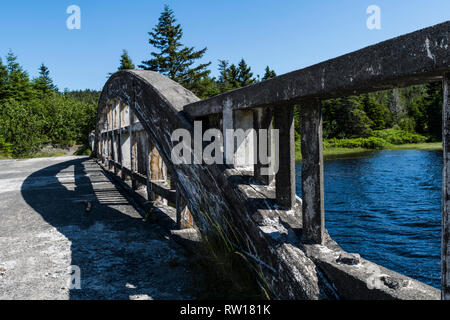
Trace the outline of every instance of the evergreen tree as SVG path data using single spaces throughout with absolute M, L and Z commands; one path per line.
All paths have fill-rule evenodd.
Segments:
M 122 70 L 133 70 L 135 69 L 135 65 L 133 64 L 132 60 L 129 56 L 127 50 L 124 49 L 122 54 L 121 57 L 120 65 L 118 69 L 119 71 Z
M 198 97 L 202 99 L 208 98 L 219 94 L 222 92 L 220 88 L 218 83 L 215 78 L 210 78 L 208 75 L 197 80 L 195 87 L 195 90 L 193 90 Z
M 241 59 L 241 60 L 238 66 L 238 73 L 239 71 L 238 79 L 239 85 L 240 87 L 244 87 L 255 83 L 256 81 L 253 77 L 253 72 L 252 74 L 251 69 L 247 64 L 244 59 Z
M 217 82 L 220 92 L 223 93 L 228 91 L 232 89 L 232 87 L 230 83 L 229 68 L 229 62 L 225 60 L 219 60 L 219 67 L 218 65 L 219 73 L 219 77 Z
M 387 107 L 383 105 L 376 100 L 373 95 L 369 94 L 363 94 L 362 97 L 362 102 L 364 106 L 363 109 L 366 114 L 372 122 L 372 130 L 381 130 L 386 129 L 387 125 L 392 122 L 391 119 L 391 114 Z
M 179 83 L 185 87 L 197 93 L 199 83 L 209 76 L 210 72 L 207 68 L 211 62 L 194 66 L 197 60 L 202 58 L 207 48 L 197 51 L 192 47 L 185 47 L 180 41 L 183 35 L 181 25 L 176 23 L 174 12 L 166 5 L 159 19 L 159 23 L 154 27 L 153 32 L 149 32 L 150 37 L 149 42 L 159 52 L 152 52 L 153 59 L 143 61 L 140 67 L 146 70 L 151 70 L 159 72 L 169 77 L 173 80 Z
M 427 122 L 427 132 L 431 137 L 433 141 L 442 141 L 442 117 L 443 95 L 443 90 L 441 82 L 434 82 L 426 85 L 426 90 L 427 94 L 424 99 L 425 111 Z
M 6 66 L 4 65 L 3 64 L 1 57 L 0 60 L 0 100 L 6 98 L 8 87 L 8 70 Z
M 255 83 L 256 81 L 253 77 L 253 72 L 252 74 L 251 69 L 247 64 L 243 58 L 238 65 L 233 64 L 229 65 L 228 61 L 224 60 L 219 60 L 219 77 L 218 84 L 220 89 L 222 93 L 231 90 L 237 89 Z
M 349 97 L 323 101 L 323 130 L 325 138 L 348 138 L 367 137 L 371 135 L 373 123 L 364 111 L 364 105 L 360 97 L 354 96 Z
M 6 97 L 12 97 L 18 101 L 27 100 L 31 99 L 32 95 L 32 90 L 28 75 L 17 62 L 17 57 L 10 50 L 7 56 L 7 69 L 8 73 L 7 84 Z
M 39 69 L 40 70 L 39 75 L 39 77 L 35 78 L 33 81 L 34 87 L 35 89 L 42 93 L 47 94 L 52 91 L 57 91 L 57 89 L 56 85 L 54 85 L 52 78 L 51 80 L 49 69 L 42 63 Z
M 265 70 L 265 73 L 262 79 L 262 81 L 263 81 L 276 77 L 276 75 L 275 71 L 270 69 L 268 65 Z

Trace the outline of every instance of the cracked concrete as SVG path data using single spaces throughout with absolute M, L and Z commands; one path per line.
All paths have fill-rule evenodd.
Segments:
M 58 299 L 194 299 L 192 291 L 194 284 L 185 251 L 170 238 L 170 232 L 158 225 L 147 223 L 116 186 L 107 177 L 96 163 L 85 157 L 61 157 L 20 161 L 0 161 L 0 299 Z M 70 289 L 71 266 L 79 266 L 81 275 L 81 289 Z M 86 212 L 86 200 L 92 205 L 91 212 Z

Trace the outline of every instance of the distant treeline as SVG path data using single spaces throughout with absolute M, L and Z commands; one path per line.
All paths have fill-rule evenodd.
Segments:
M 443 101 L 442 82 L 384 91 L 338 99 L 323 101 L 323 134 L 325 139 L 335 139 L 376 138 L 381 139 L 374 148 L 382 147 L 383 140 L 391 144 L 397 144 L 442 141 L 442 113 Z M 299 119 L 298 109 L 296 114 Z
M 441 140 L 442 114 L 442 87 L 440 82 L 400 89 L 390 90 L 339 99 L 323 101 L 323 128 L 324 138 L 328 140 L 326 146 L 346 147 L 381 148 L 388 144 L 399 144 Z M 176 23 L 175 14 L 169 7 L 165 6 L 158 23 L 149 35 L 149 42 L 153 49 L 150 60 L 143 61 L 139 68 L 156 71 L 166 75 L 192 91 L 201 98 L 205 98 L 273 78 L 277 74 L 268 65 L 263 76 L 255 76 L 245 60 L 241 59 L 238 64 L 231 64 L 225 60 L 219 60 L 219 75 L 217 79 L 211 76 L 211 72 L 208 68 L 211 63 L 194 63 L 202 58 L 207 49 L 196 50 L 191 47 L 185 47 L 181 42 L 183 32 L 180 24 Z M 124 49 L 119 70 L 135 68 L 133 62 Z M 296 106 L 295 113 L 297 136 L 300 132 L 300 106 Z
M 18 64 L 16 55 L 9 51 L 4 65 L 0 58 L 0 154 L 11 154 L 16 157 L 33 155 L 43 145 L 48 143 L 66 145 L 86 143 L 88 135 L 95 127 L 97 105 L 100 93 L 96 91 L 58 91 L 51 78 L 47 67 L 42 63 L 38 77 L 30 80 L 28 73 Z M 442 114 L 442 87 L 440 83 L 422 85 L 324 101 L 323 106 L 323 131 L 326 147 L 367 148 L 373 149 L 382 148 L 388 144 L 399 144 L 441 140 Z M 219 77 L 212 77 L 209 68 L 211 62 L 199 63 L 206 51 L 206 47 L 197 51 L 192 47 L 186 47 L 181 42 L 183 32 L 180 24 L 176 23 L 174 12 L 167 5 L 161 14 L 158 23 L 149 35 L 149 43 L 152 49 L 151 59 L 142 61 L 138 68 L 156 71 L 169 77 L 193 92 L 202 99 L 276 77 L 276 73 L 268 65 L 263 76 L 255 76 L 250 67 L 243 58 L 236 64 L 223 60 L 219 60 Z M 123 50 L 118 70 L 136 69 L 126 50 Z M 295 114 L 297 141 L 300 133 L 300 106 L 295 106 Z
M 87 136 L 95 125 L 97 103 L 100 93 L 88 90 L 71 92 L 67 91 L 59 92 L 50 77 L 48 68 L 42 64 L 37 78 L 30 80 L 28 73 L 20 66 L 15 55 L 9 51 L 5 65 L 0 57 L 0 153 L 4 155 L 11 155 L 15 157 L 22 157 L 31 156 L 46 144 L 70 145 L 87 143 Z

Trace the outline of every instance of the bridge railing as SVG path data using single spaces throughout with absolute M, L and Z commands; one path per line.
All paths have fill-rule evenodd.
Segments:
M 450 137 L 449 75 L 450 71 L 450 21 L 393 39 L 322 63 L 208 99 L 188 104 L 186 96 L 176 99 L 183 88 L 177 87 L 170 91 L 170 97 L 177 106 L 176 112 L 182 111 L 194 120 L 201 120 L 204 132 L 209 128 L 220 128 L 225 139 L 224 148 L 228 146 L 226 131 L 230 129 L 265 129 L 267 136 L 247 136 L 241 146 L 234 146 L 232 151 L 236 160 L 252 154 L 254 179 L 274 188 L 278 209 L 293 210 L 298 202 L 295 187 L 295 156 L 294 105 L 300 105 L 301 114 L 302 184 L 302 229 L 304 238 L 313 244 L 323 244 L 326 237 L 325 224 L 323 161 L 322 116 L 322 100 L 442 80 L 444 85 L 443 126 L 444 154 L 442 231 L 442 247 L 443 297 L 450 300 L 450 224 L 449 220 L 450 204 L 450 167 L 449 163 Z M 171 131 L 162 127 L 165 122 L 152 119 L 148 115 L 158 118 L 154 110 L 163 111 L 159 106 L 147 106 L 145 110 L 138 105 L 136 97 L 143 93 L 150 97 L 148 103 L 164 101 L 154 92 L 163 91 L 169 83 L 152 76 L 153 85 L 158 87 L 156 91 L 147 91 L 133 82 L 119 82 L 119 76 L 115 79 L 122 87 L 133 86 L 133 92 L 121 100 L 110 99 L 99 110 L 96 143 L 97 156 L 105 166 L 130 183 L 133 189 L 146 187 L 148 199 L 174 203 L 177 209 L 177 224 L 179 228 L 192 226 L 193 220 L 173 178 L 176 172 L 168 172 L 168 168 L 183 170 L 187 180 L 191 171 L 171 165 L 166 166 L 160 154 L 149 136 L 153 123 L 157 124 L 154 130 L 160 135 Z M 266 140 L 269 155 L 275 158 L 278 169 L 272 174 L 262 174 L 268 166 L 258 151 L 262 139 Z M 167 137 L 161 139 L 159 147 L 167 162 L 170 152 L 164 146 L 170 144 Z M 197 184 L 204 183 L 202 179 L 211 175 L 198 169 L 195 179 Z M 275 140 L 271 129 L 277 129 L 278 135 L 277 152 L 272 148 Z M 132 110 L 138 110 L 140 117 L 145 120 L 146 131 Z M 116 84 L 113 80 L 107 88 L 114 92 Z M 122 101 L 133 101 L 135 101 L 132 109 Z M 196 97 L 189 96 L 189 101 L 196 101 Z M 106 97 L 116 96 L 105 92 Z M 208 185 L 215 189 L 215 182 Z M 239 161 L 234 165 L 240 167 Z
M 254 167 L 255 178 L 267 184 L 275 180 L 276 200 L 278 204 L 288 210 L 294 207 L 295 199 L 295 163 L 294 120 L 293 105 L 301 105 L 301 146 L 303 159 L 302 166 L 303 234 L 311 243 L 322 244 L 324 240 L 325 225 L 323 162 L 322 121 L 321 102 L 326 99 L 342 97 L 436 81 L 444 81 L 444 122 L 443 131 L 444 149 L 443 218 L 442 249 L 443 295 L 450 300 L 450 249 L 449 245 L 450 231 L 450 168 L 449 164 L 450 138 L 450 117 L 449 94 L 450 68 L 450 21 L 374 45 L 361 50 L 259 83 L 184 106 L 184 111 L 196 120 L 201 120 L 210 127 L 222 128 L 224 138 L 227 129 L 249 128 L 260 129 L 269 129 L 274 128 L 279 130 L 279 169 L 274 176 L 261 176 L 260 171 L 263 164 L 259 157 L 259 152 L 254 152 L 257 157 Z M 255 149 L 259 144 L 254 140 Z
M 165 205 L 171 204 L 175 206 L 177 211 L 177 229 L 192 227 L 193 220 L 184 200 L 177 190 L 176 181 L 171 176 L 160 154 L 152 141 L 129 106 L 118 100 L 109 100 L 105 109 L 99 117 L 99 124 L 98 157 L 107 169 L 111 170 L 123 180 L 129 183 L 133 190 L 146 189 L 148 201 L 157 201 Z

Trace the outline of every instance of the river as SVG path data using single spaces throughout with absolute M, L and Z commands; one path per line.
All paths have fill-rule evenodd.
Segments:
M 325 195 L 326 227 L 334 240 L 345 250 L 352 253 L 358 253 L 365 258 L 402 274 L 406 275 L 440 289 L 440 249 L 442 158 L 442 151 L 398 150 L 372 152 L 363 158 L 325 161 L 324 169 L 325 183 Z M 301 196 L 301 161 L 296 166 L 297 193 Z

